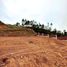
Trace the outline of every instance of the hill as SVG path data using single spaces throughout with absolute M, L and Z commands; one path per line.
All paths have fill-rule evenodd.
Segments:
M 27 36 L 22 36 L 24 37 L 0 37 L 0 67 L 67 67 L 67 42 L 65 41 L 57 40 L 45 37 L 39 36 L 29 36 L 31 37 Z
M 1 21 L 0 22 L 0 30 L 8 28 L 7 27 L 7 25 Z
M 23 27 L 21 26 L 12 25 L 3 23 L 4 22 L 0 21 L 0 36 L 29 36 L 36 35 L 36 34 L 32 29 Z
M 31 29 L 29 28 L 20 27 L 16 27 L 12 28 L 7 25 L 7 28 L 5 28 L 1 27 L 0 32 L 0 36 L 32 36 L 37 34 Z

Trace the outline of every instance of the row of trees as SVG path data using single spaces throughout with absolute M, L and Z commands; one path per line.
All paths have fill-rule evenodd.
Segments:
M 55 29 L 52 31 L 52 27 L 53 23 L 51 23 L 49 24 L 48 22 L 46 27 L 44 24 L 37 23 L 36 21 L 32 20 L 30 21 L 26 19 L 22 19 L 22 24 L 20 25 L 21 24 L 17 22 L 16 25 L 17 26 L 23 26 L 24 27 L 26 25 L 31 25 L 31 27 L 36 33 L 38 33 L 42 34 L 43 32 L 44 36 L 46 34 L 54 35 L 63 36 L 67 36 L 67 33 L 65 29 L 63 32 L 62 32 Z M 31 28 L 28 26 L 26 27 L 28 27 Z

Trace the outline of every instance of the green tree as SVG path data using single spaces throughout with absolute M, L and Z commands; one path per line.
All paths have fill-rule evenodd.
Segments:
M 26 21 L 25 25 L 29 25 L 31 23 L 28 19 L 28 21 Z
M 18 22 L 17 21 L 16 26 L 19 26 L 21 24 Z
M 65 37 L 66 35 L 67 37 L 67 33 L 66 30 L 63 31 Z
M 43 25 L 42 23 L 41 28 L 44 29 L 44 24 Z
M 22 19 L 22 26 L 24 26 L 27 20 L 26 19 Z

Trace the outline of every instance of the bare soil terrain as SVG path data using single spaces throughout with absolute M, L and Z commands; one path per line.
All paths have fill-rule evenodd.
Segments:
M 0 37 L 0 67 L 67 67 L 67 41 L 63 41 L 49 38 L 42 36 L 24 36 L 20 37 Z

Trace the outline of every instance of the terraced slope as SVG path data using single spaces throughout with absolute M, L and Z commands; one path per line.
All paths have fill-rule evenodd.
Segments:
M 23 37 L 0 37 L 0 67 L 67 67 L 67 43 L 66 41 L 62 41 L 48 38 L 46 37 L 38 36 L 34 37 L 36 36 L 29 36 L 31 37 L 25 36 Z

